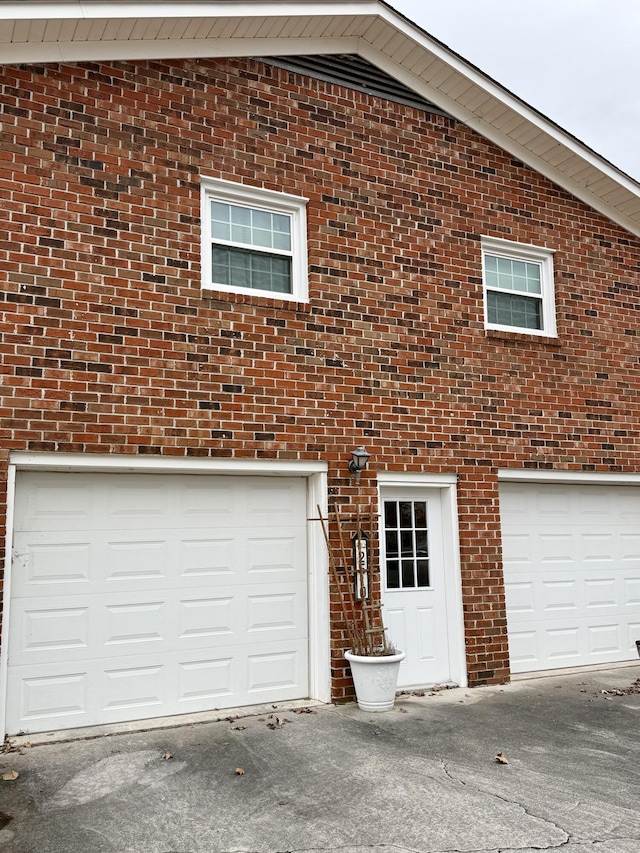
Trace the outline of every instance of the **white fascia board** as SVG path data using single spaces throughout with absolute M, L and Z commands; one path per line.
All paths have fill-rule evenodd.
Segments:
M 344 3 L 339 0 L 313 2 L 282 0 L 268 2 L 242 2 L 206 0 L 202 2 L 123 2 L 88 2 L 69 0 L 65 2 L 30 2 L 26 0 L 18 0 L 18 2 L 0 2 L 0 20 L 32 20 L 75 19 L 154 18 L 160 16 L 168 19 L 197 17 L 232 18 L 255 17 L 256 13 L 261 17 L 290 16 L 359 16 L 369 14 L 379 14 L 380 6 L 377 0 L 353 0 Z
M 569 148 L 602 171 L 608 172 L 619 182 L 626 180 L 630 189 L 637 193 L 640 186 L 594 153 L 589 151 L 586 147 L 489 77 L 484 74 L 448 48 L 408 21 L 400 17 L 387 6 L 379 6 L 378 15 L 387 20 L 390 26 L 403 32 L 407 38 L 419 44 L 424 49 L 493 98 L 507 105 L 511 111 L 520 115 L 529 123 L 539 128 Z M 398 64 L 391 57 L 387 56 L 390 66 L 383 69 L 394 76 L 393 68 L 397 68 Z M 448 111 L 444 104 L 437 104 Z M 378 56 L 382 58 L 380 51 L 376 51 Z M 447 96 L 439 92 L 441 98 Z M 366 41 L 366 33 L 362 37 Z M 375 42 L 372 46 L 376 49 Z
M 2 64 L 54 62 L 119 61 L 142 59 L 222 58 L 261 56 L 296 55 L 315 53 L 332 54 L 357 52 L 357 38 L 307 39 L 252 39 L 230 38 L 223 39 L 147 40 L 134 40 L 103 42 L 53 42 L 28 45 L 22 44 L 1 44 Z

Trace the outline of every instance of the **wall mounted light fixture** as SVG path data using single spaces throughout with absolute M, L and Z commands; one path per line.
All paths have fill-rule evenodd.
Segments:
M 356 484 L 359 484 L 361 472 L 366 468 L 370 455 L 362 445 L 351 452 L 352 459 L 349 463 L 349 470 L 351 474 L 355 474 Z

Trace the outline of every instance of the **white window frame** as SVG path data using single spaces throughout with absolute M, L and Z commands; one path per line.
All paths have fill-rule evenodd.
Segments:
M 307 199 L 288 194 L 219 179 L 203 177 L 201 181 L 201 258 L 203 290 L 227 292 L 246 295 L 265 296 L 277 300 L 303 302 L 308 302 L 308 275 L 306 209 Z M 292 292 L 288 293 L 212 283 L 212 253 L 211 204 L 213 200 L 289 216 L 291 223 L 291 278 Z M 230 243 L 219 244 L 247 248 L 242 244 Z
M 557 337 L 553 260 L 554 250 L 497 238 L 482 236 L 481 241 L 484 308 L 484 321 L 486 329 L 549 337 Z M 540 268 L 542 319 L 543 328 L 537 329 L 491 323 L 488 317 L 488 291 L 509 294 L 509 291 L 488 287 L 486 271 L 486 255 L 491 255 L 531 263 L 537 263 Z M 518 295 L 518 291 L 513 291 L 513 295 Z M 522 294 L 528 296 L 533 294 Z

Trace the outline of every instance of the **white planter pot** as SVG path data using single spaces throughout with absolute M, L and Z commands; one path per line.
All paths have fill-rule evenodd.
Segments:
M 379 712 L 391 710 L 394 705 L 400 663 L 406 657 L 404 652 L 383 656 L 359 656 L 347 651 L 344 657 L 349 661 L 355 688 L 358 705 L 360 709 L 371 712 Z

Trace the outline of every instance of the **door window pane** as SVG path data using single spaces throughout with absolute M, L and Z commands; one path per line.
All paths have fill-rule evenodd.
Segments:
M 391 589 L 400 588 L 399 567 L 398 560 L 388 560 L 386 566 L 387 588 Z
M 414 560 L 402 560 L 402 588 L 412 588 L 416 587 L 414 569 Z
M 428 533 L 427 501 L 395 501 L 389 500 L 384 502 L 384 533 L 387 589 L 405 589 L 429 586 Z

